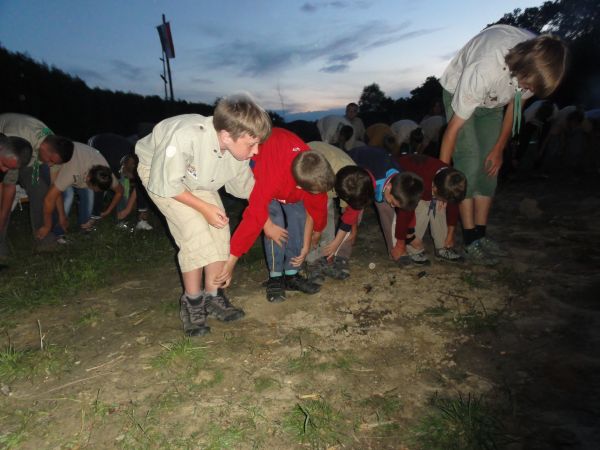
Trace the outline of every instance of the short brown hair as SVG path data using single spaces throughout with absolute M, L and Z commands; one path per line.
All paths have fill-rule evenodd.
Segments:
M 391 181 L 391 194 L 399 203 L 399 208 L 410 211 L 415 210 L 423 192 L 424 186 L 422 178 L 411 172 L 401 172 L 393 177 Z
M 17 160 L 17 167 L 25 167 L 30 162 L 32 154 L 32 148 L 30 143 L 25 139 L 15 136 L 8 137 L 1 133 L 0 134 L 0 155 L 8 158 Z
M 217 131 L 226 130 L 235 141 L 244 134 L 248 134 L 252 137 L 259 138 L 261 142 L 264 142 L 270 134 L 272 125 L 268 113 L 253 100 L 249 95 L 243 94 L 239 94 L 221 99 L 216 106 L 213 117 L 213 125 Z
M 334 185 L 335 175 L 328 161 L 322 155 L 317 152 L 311 150 L 299 153 L 294 159 L 292 163 L 292 174 L 299 187 L 307 191 L 313 193 L 320 192 L 326 192 L 332 189 Z
M 338 171 L 335 177 L 335 190 L 339 198 L 347 202 L 350 207 L 356 210 L 364 209 L 374 198 L 374 190 L 373 181 L 367 171 L 363 168 L 356 166 L 345 166 Z
M 433 181 L 437 191 L 436 196 L 442 200 L 452 203 L 460 203 L 465 197 L 467 185 L 467 181 L 465 175 L 460 171 L 452 167 L 447 167 L 442 169 L 434 176 Z
M 565 43 L 558 37 L 549 34 L 545 34 L 520 43 L 508 51 L 505 61 L 512 75 L 520 78 L 530 84 L 535 95 L 541 98 L 547 97 L 554 92 L 564 77 L 567 65 L 568 49 Z
M 61 163 L 66 163 L 70 161 L 72 157 L 74 150 L 74 146 L 73 142 L 69 139 L 61 136 L 55 135 L 49 135 L 45 137 L 43 142 L 47 144 L 54 153 L 58 154 L 61 160 Z
M 102 191 L 106 191 L 111 188 L 113 174 L 111 169 L 109 167 L 101 165 L 96 165 L 91 167 L 88 173 L 88 185 L 96 188 Z

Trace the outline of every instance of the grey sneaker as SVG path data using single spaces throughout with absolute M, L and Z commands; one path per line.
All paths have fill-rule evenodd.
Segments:
M 205 297 L 203 296 L 198 299 L 189 299 L 184 293 L 180 300 L 180 316 L 183 326 L 184 333 L 188 336 L 201 336 L 210 332 L 210 328 L 206 324 L 207 315 Z
M 502 249 L 498 244 L 498 243 L 484 236 L 478 240 L 481 246 L 489 255 L 497 257 L 505 257 L 509 256 L 508 252 Z
M 409 254 L 409 256 L 413 264 L 420 266 L 430 265 L 431 264 L 425 253 L 424 249 L 423 251 L 417 253 Z
M 237 320 L 244 317 L 245 313 L 242 309 L 234 307 L 224 293 L 223 289 L 219 289 L 217 295 L 213 296 L 208 293 L 205 297 L 206 309 L 207 313 L 219 320 L 227 322 Z
M 472 264 L 488 266 L 493 266 L 498 264 L 498 260 L 493 256 L 487 253 L 480 244 L 479 240 L 477 240 L 465 247 L 465 259 Z
M 463 256 L 458 253 L 454 248 L 450 248 L 442 247 L 443 248 L 436 249 L 435 253 L 436 259 L 442 261 L 455 263 L 456 262 L 463 262 L 464 260 Z

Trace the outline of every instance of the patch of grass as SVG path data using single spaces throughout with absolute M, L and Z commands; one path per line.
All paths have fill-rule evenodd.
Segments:
M 292 358 L 288 360 L 287 369 L 289 373 L 323 372 L 333 369 L 348 370 L 357 362 L 356 358 L 350 353 L 346 353 L 338 355 L 331 361 L 325 361 L 317 359 L 310 351 L 304 351 L 300 357 L 296 358 Z
M 425 415 L 411 431 L 411 438 L 420 449 L 427 450 L 488 450 L 497 449 L 499 442 L 505 434 L 501 422 L 495 417 L 494 413 L 481 397 L 474 397 L 469 394 L 466 398 L 461 395 L 457 398 L 450 399 L 434 396 L 431 401 L 432 411 Z
M 15 430 L 8 432 L 0 432 L 0 448 L 9 450 L 12 449 L 21 448 L 21 445 L 28 435 L 27 428 L 33 415 L 31 412 L 25 412 L 21 410 L 18 410 L 13 413 L 18 417 L 19 422 Z
M 260 393 L 264 391 L 268 390 L 276 386 L 280 387 L 281 386 L 280 382 L 273 378 L 269 377 L 258 377 L 254 379 L 254 385 L 256 392 Z
M 445 305 L 441 304 L 442 305 L 427 308 L 423 311 L 423 315 L 435 317 L 440 317 L 444 316 L 450 312 L 450 308 L 447 308 Z
M 344 416 L 340 411 L 336 411 L 330 404 L 323 400 L 312 400 L 305 402 L 296 404 L 293 409 L 286 414 L 283 421 L 283 427 L 285 431 L 303 444 L 308 444 L 313 448 L 326 448 L 347 442 L 351 433 L 353 426 Z
M 208 450 L 214 450 L 239 448 L 241 443 L 245 441 L 248 428 L 240 424 L 231 425 L 225 428 L 215 424 L 211 424 L 208 431 L 207 438 L 207 442 L 206 446 L 202 446 L 203 449 Z
M 402 404 L 399 398 L 394 395 L 374 395 L 362 401 L 362 405 L 367 407 L 372 410 L 377 417 L 378 421 L 383 421 L 388 420 L 394 416 L 401 408 Z
M 485 285 L 483 281 L 474 273 L 469 271 L 466 271 L 462 273 L 460 277 L 462 281 L 470 287 L 473 288 L 483 288 Z
M 162 227 L 158 225 L 154 231 L 139 233 L 125 233 L 115 228 L 113 219 L 105 219 L 98 224 L 97 231 L 85 236 L 76 230 L 67 235 L 71 242 L 55 253 L 31 254 L 31 241 L 29 237 L 29 227 L 26 220 L 26 211 L 13 215 L 14 223 L 10 230 L 11 240 L 18 244 L 14 246 L 8 268 L 3 271 L 3 281 L 0 285 L 0 316 L 16 311 L 32 308 L 39 305 L 62 302 L 81 293 L 105 286 L 113 281 L 117 281 L 130 272 L 130 268 L 135 265 L 138 276 L 156 266 L 172 264 L 173 248 Z
M 188 338 L 183 338 L 178 341 L 164 346 L 166 350 L 152 360 L 153 367 L 160 369 L 179 370 L 188 374 L 197 372 L 203 366 L 207 356 L 204 348 L 197 345 Z
M 0 351 L 0 380 L 9 383 L 18 379 L 31 379 L 41 375 L 49 375 L 58 373 L 69 369 L 74 359 L 65 348 L 53 345 L 47 345 L 43 350 L 37 349 L 16 350 L 10 343 L 4 350 Z
M 475 334 L 488 330 L 496 330 L 504 311 L 499 311 L 495 310 L 489 313 L 486 309 L 480 310 L 474 307 L 470 307 L 466 312 L 462 313 L 462 312 L 455 316 L 453 320 L 454 325 L 458 328 Z
M 97 323 L 100 318 L 100 313 L 92 309 L 90 311 L 86 313 L 77 320 L 77 325 L 80 326 L 95 325 L 93 324 Z

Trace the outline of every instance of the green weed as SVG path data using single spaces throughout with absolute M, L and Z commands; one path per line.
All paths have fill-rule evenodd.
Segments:
M 9 383 L 17 379 L 31 379 L 41 375 L 49 375 L 58 373 L 69 369 L 72 363 L 72 357 L 66 349 L 53 345 L 48 345 L 42 350 L 35 350 L 31 349 L 23 350 L 16 350 L 10 343 L 4 350 L 0 351 L 0 380 Z
M 374 395 L 362 401 L 362 405 L 363 405 L 374 411 L 374 412 L 377 417 L 378 421 L 386 421 L 393 417 L 402 408 L 402 404 L 398 397 L 393 395 Z
M 204 348 L 199 346 L 188 338 L 184 338 L 176 342 L 168 345 L 164 345 L 165 349 L 161 354 L 155 357 L 152 361 L 153 367 L 161 369 L 178 369 L 188 373 L 197 371 L 203 366 L 206 359 L 206 352 Z
M 286 414 L 283 421 L 283 429 L 289 434 L 304 444 L 308 444 L 313 448 L 326 448 L 335 445 L 342 444 L 347 441 L 352 430 L 353 426 L 341 412 L 334 410 L 330 404 L 323 400 L 313 400 L 302 403 L 297 403 L 293 409 Z
M 254 385 L 256 392 L 260 393 L 264 391 L 272 388 L 276 386 L 280 387 L 280 383 L 276 379 L 269 377 L 258 377 L 254 379 Z
M 30 411 L 26 413 L 18 409 L 14 414 L 18 416 L 19 422 L 15 430 L 8 433 L 0 432 L 0 448 L 9 450 L 12 449 L 21 448 L 21 445 L 28 435 L 27 428 L 33 415 Z
M 436 395 L 431 402 L 433 410 L 420 420 L 419 424 L 411 430 L 411 436 L 415 444 L 424 450 L 490 450 L 498 448 L 498 442 L 504 434 L 501 422 L 495 417 L 493 412 L 483 400 L 482 397 L 474 397 L 469 394 L 466 398 L 462 396 L 452 399 L 441 398 Z

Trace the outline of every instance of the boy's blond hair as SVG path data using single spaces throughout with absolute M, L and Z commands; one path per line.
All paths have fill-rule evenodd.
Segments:
M 564 77 L 567 65 L 568 49 L 565 43 L 556 36 L 545 34 L 532 39 L 522 42 L 511 48 L 505 57 L 505 61 L 512 75 L 518 77 L 523 81 L 530 85 L 535 95 L 542 98 L 547 97 L 554 92 Z
M 272 125 L 268 113 L 262 108 L 247 94 L 239 94 L 223 98 L 218 102 L 213 115 L 213 125 L 217 131 L 227 131 L 235 141 L 244 134 L 260 139 L 260 142 L 264 142 L 270 134 Z
M 317 152 L 311 151 L 305 151 L 298 154 L 294 159 L 292 163 L 292 174 L 298 186 L 307 191 L 313 193 L 320 193 L 329 191 L 333 188 L 335 180 L 335 175 L 328 161 L 322 155 Z

